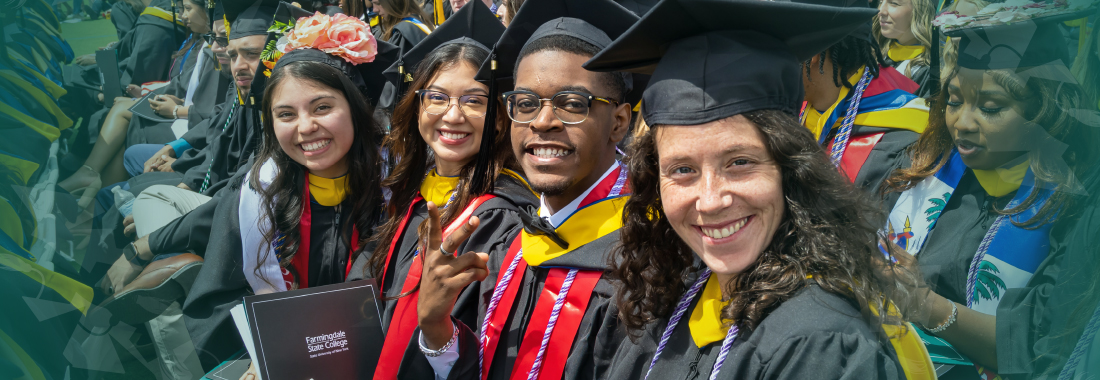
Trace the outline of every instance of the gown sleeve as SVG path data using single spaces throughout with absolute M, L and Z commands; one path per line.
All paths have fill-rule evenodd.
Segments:
M 859 335 L 828 332 L 821 332 L 805 336 L 792 338 L 779 344 L 774 350 L 759 350 L 755 352 L 750 364 L 742 367 L 744 374 L 731 378 L 777 379 L 816 378 L 827 379 L 905 379 L 904 374 L 897 368 L 896 361 L 883 351 L 880 343 Z

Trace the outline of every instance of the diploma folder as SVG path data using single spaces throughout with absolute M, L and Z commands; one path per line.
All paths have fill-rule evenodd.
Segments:
M 381 305 L 377 283 L 372 279 L 305 289 L 245 297 L 244 305 L 256 353 L 254 360 L 263 380 L 342 379 L 371 379 L 378 362 L 384 340 L 384 334 L 381 324 Z

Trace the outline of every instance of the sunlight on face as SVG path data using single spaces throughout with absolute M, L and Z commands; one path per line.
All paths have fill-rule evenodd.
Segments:
M 349 103 L 340 91 L 311 81 L 289 77 L 278 86 L 272 97 L 272 117 L 275 135 L 283 151 L 292 159 L 303 166 L 313 175 L 328 178 L 336 178 L 347 173 L 347 154 L 351 147 L 354 137 L 354 130 Z

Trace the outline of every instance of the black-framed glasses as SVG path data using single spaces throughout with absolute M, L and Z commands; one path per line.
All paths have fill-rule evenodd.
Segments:
M 451 99 L 457 100 L 460 112 L 467 117 L 474 118 L 481 118 L 485 116 L 486 112 L 486 108 L 489 100 L 488 96 L 475 94 L 459 96 L 455 98 L 441 92 L 433 90 L 418 90 L 415 92 L 419 97 L 423 111 L 429 114 L 436 115 L 441 115 L 447 112 L 450 108 L 452 104 Z
M 228 47 L 228 37 L 219 37 L 213 33 L 207 33 L 202 35 L 203 38 L 207 44 L 213 45 L 216 43 L 222 47 Z
M 502 94 L 509 118 L 517 123 L 529 123 L 535 120 L 543 107 L 544 102 L 550 102 L 553 107 L 553 113 L 563 124 L 576 124 L 586 121 L 594 99 L 611 105 L 616 105 L 620 102 L 614 100 L 576 91 L 567 91 L 559 92 L 549 99 L 540 97 L 535 93 L 528 91 L 511 91 Z

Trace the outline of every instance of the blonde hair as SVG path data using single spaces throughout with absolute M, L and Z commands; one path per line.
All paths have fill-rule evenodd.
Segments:
M 931 58 L 933 34 L 933 29 L 932 22 L 936 14 L 936 6 L 933 0 L 910 0 L 911 6 L 913 10 L 910 25 L 910 30 L 921 46 L 924 46 L 924 52 L 917 57 L 913 59 L 911 64 L 906 68 L 904 75 L 910 76 L 915 66 L 929 66 L 931 63 Z M 891 42 L 896 40 L 882 36 L 878 17 L 877 13 L 872 20 L 872 29 L 881 52 L 883 56 L 887 56 Z

